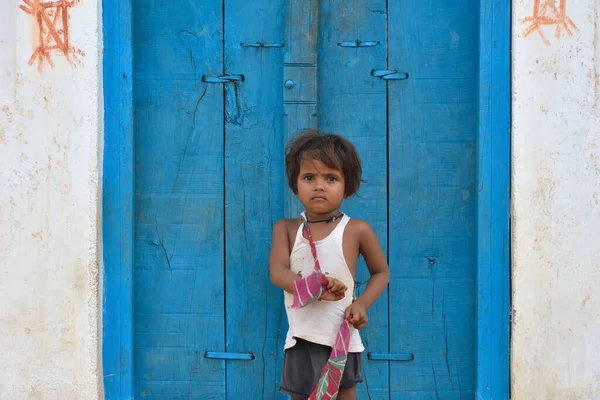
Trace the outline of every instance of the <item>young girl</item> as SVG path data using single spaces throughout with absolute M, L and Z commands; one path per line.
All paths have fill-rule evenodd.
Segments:
M 348 356 L 339 387 L 338 400 L 356 399 L 356 383 L 362 382 L 361 371 L 363 345 L 358 331 L 368 323 L 367 312 L 389 283 L 389 269 L 384 255 L 374 231 L 367 222 L 351 218 L 340 210 L 343 200 L 352 197 L 359 189 L 362 170 L 359 157 L 353 145 L 338 135 L 326 135 L 314 130 L 306 130 L 289 142 L 286 151 L 286 171 L 289 186 L 305 208 L 301 218 L 280 220 L 274 225 L 270 258 L 270 275 L 272 283 L 284 290 L 284 297 L 289 326 L 286 339 L 280 391 L 297 399 L 307 399 L 315 387 L 331 352 L 338 331 L 345 318 L 352 324 Z M 311 275 L 316 267 L 305 228 L 305 222 L 314 241 L 321 270 L 326 278 L 323 284 L 323 292 L 319 299 L 301 308 L 292 308 L 295 281 Z M 363 293 L 353 300 L 355 276 L 359 254 L 365 259 L 371 276 Z

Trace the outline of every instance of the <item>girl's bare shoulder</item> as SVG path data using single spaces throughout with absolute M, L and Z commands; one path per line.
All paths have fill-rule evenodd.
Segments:
M 289 233 L 290 232 L 295 232 L 301 224 L 302 222 L 303 221 L 299 218 L 285 218 L 277 221 L 274 226 L 273 230 L 279 230 L 283 231 L 284 230 Z
M 372 240 L 377 240 L 377 236 L 375 232 L 371 226 L 367 221 L 359 219 L 352 218 L 348 223 L 346 230 L 347 230 L 346 236 L 356 241 L 359 245 L 364 242 L 368 242 Z
M 293 219 L 281 219 L 276 222 L 273 228 L 273 241 L 278 240 L 284 240 L 291 254 L 291 250 L 295 244 L 295 235 L 298 229 L 302 222 L 302 220 L 298 218 Z
M 373 231 L 373 230 L 368 222 L 364 220 L 356 218 L 351 218 L 348 224 L 346 229 L 349 230 L 350 233 L 359 235 L 366 234 Z

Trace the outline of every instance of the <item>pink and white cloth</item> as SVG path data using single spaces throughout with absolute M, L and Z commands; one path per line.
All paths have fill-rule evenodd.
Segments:
M 342 323 L 338 332 L 329 358 L 322 371 L 321 376 L 315 388 L 309 397 L 309 400 L 336 400 L 339 391 L 339 387 L 347 359 L 350 340 L 351 326 L 346 318 Z M 319 299 L 325 291 L 328 283 L 328 279 L 322 271 L 317 257 L 316 248 L 309 229 L 306 223 L 304 223 L 304 228 L 307 234 L 315 263 L 314 272 L 305 278 L 299 279 L 294 282 L 293 304 L 292 308 L 301 308 Z

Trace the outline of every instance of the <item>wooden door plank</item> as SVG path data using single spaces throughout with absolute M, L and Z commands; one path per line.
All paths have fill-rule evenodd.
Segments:
M 133 41 L 131 0 L 117 2 L 104 0 L 102 4 L 103 44 L 103 72 L 104 128 L 102 186 L 102 259 L 103 263 L 102 341 L 102 367 L 104 399 L 109 400 L 133 398 L 133 279 L 133 258 L 134 236 L 133 231 L 134 183 L 133 80 L 132 67 Z
M 285 22 L 286 44 L 284 58 L 285 62 L 284 75 L 284 132 L 285 144 L 302 129 L 311 128 L 317 128 L 316 108 L 317 98 L 317 58 L 318 22 L 319 0 L 286 0 Z M 303 209 L 302 205 L 286 185 L 285 192 L 285 217 L 290 218 L 298 218 Z M 287 85 L 291 82 L 291 87 Z
M 318 40 L 318 0 L 285 0 L 285 6 L 286 8 L 285 17 L 286 50 L 283 61 L 287 64 L 295 64 L 316 65 L 317 61 L 317 55 L 316 51 Z
M 479 28 L 478 127 L 478 204 L 477 227 L 478 235 L 477 256 L 478 260 L 477 331 L 477 398 L 485 400 L 510 398 L 511 381 L 510 376 L 511 288 L 511 239 L 510 234 L 511 178 L 511 2 L 493 1 L 480 1 Z
M 220 75 L 222 71 L 222 6 L 220 2 L 207 3 L 187 2 L 168 3 L 152 0 L 135 0 L 134 5 L 134 68 L 135 167 L 135 268 L 134 272 L 135 336 L 135 397 L 151 399 L 225 399 L 225 361 L 204 359 L 204 351 L 224 351 L 224 296 L 223 93 L 222 86 L 202 83 L 202 75 Z
M 414 361 L 391 363 L 391 399 L 474 399 L 476 356 L 476 212 L 477 102 L 478 1 L 455 2 L 447 0 L 389 0 L 389 40 L 388 44 L 389 68 L 409 73 L 409 80 L 389 81 L 389 134 L 390 262 L 392 277 L 390 285 L 390 353 L 414 353 Z
M 281 366 L 280 349 L 282 345 L 280 328 L 282 304 L 280 291 L 269 282 L 268 259 L 272 228 L 275 221 L 283 216 L 283 81 L 283 47 L 248 47 L 240 44 L 261 44 L 270 46 L 284 43 L 284 8 L 280 1 L 264 0 L 251 2 L 244 0 L 227 0 L 225 4 L 224 16 L 225 42 L 225 74 L 242 74 L 246 77 L 243 83 L 226 84 L 225 137 L 226 257 L 226 347 L 228 352 L 253 354 L 254 359 L 250 361 L 227 361 L 227 399 L 274 399 L 277 393 Z M 260 23 L 248 22 L 259 17 Z
M 387 249 L 387 174 L 386 89 L 385 82 L 372 78 L 369 71 L 374 68 L 384 69 L 386 64 L 386 2 L 382 0 L 370 1 L 357 0 L 351 2 L 336 0 L 321 3 L 319 14 L 318 79 L 318 93 L 317 114 L 318 126 L 321 130 L 342 135 L 351 140 L 357 148 L 363 163 L 363 178 L 368 182 L 361 185 L 360 196 L 345 203 L 342 207 L 350 216 L 367 220 L 374 227 L 385 253 Z M 358 388 L 358 398 L 388 399 L 389 365 L 387 361 L 369 361 L 366 353 L 388 353 L 388 300 L 386 292 L 369 311 L 369 324 L 361 333 L 366 349 L 363 358 L 363 383 Z M 339 46 L 338 43 L 356 40 L 380 42 L 376 46 L 352 48 Z M 358 267 L 357 279 L 360 292 L 368 278 L 368 272 L 362 258 Z

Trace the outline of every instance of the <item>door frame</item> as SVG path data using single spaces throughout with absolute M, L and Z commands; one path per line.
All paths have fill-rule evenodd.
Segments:
M 477 349 L 476 396 L 478 400 L 509 399 L 510 389 L 509 355 L 510 341 L 510 139 L 511 104 L 510 49 L 511 2 L 503 0 L 481 0 L 479 28 L 479 93 L 477 237 Z M 102 369 L 105 400 L 134 399 L 133 376 L 133 225 L 134 185 L 132 0 L 102 0 L 103 46 L 104 148 L 103 152 L 102 213 L 103 294 L 102 303 Z

